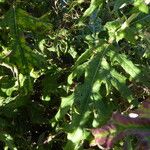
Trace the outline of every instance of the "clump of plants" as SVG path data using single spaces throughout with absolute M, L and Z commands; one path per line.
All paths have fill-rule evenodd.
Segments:
M 78 0 L 35 1 L 33 0 L 19 1 L 1 0 L 0 3 L 0 149 L 38 149 L 42 150 L 49 149 L 58 149 L 73 150 L 94 148 L 107 149 L 149 149 L 150 129 L 149 111 L 150 85 L 150 64 L 149 60 L 150 56 L 150 27 L 149 2 L 145 0 Z

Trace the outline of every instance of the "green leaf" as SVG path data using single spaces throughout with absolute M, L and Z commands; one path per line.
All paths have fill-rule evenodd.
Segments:
M 148 14 L 149 12 L 149 8 L 146 4 L 142 3 L 143 4 L 140 4 L 138 8 L 139 8 L 140 11 L 145 13 Z
M 0 0 L 0 4 L 1 3 L 5 2 L 5 0 Z
M 84 84 L 79 86 L 75 92 L 75 100 L 74 100 L 76 105 L 74 106 L 77 106 L 76 109 L 78 113 L 74 112 L 73 117 L 72 123 L 70 126 L 71 132 L 68 133 L 69 141 L 66 146 L 65 149 L 67 150 L 71 147 L 73 149 L 78 149 L 79 146 L 80 148 L 80 143 L 82 139 L 82 136 L 78 136 L 77 136 L 79 131 L 82 131 L 81 134 L 82 135 L 83 131 L 82 130 L 83 127 L 88 120 L 91 112 L 90 113 L 89 106 L 92 101 L 92 88 L 94 84 L 98 79 L 99 68 L 101 63 L 101 61 L 106 52 L 106 48 L 105 46 L 100 48 L 102 52 L 98 52 L 90 61 L 85 72 L 85 79 Z M 75 141 L 76 143 L 73 142 Z
M 0 136 L 0 140 L 4 142 L 6 145 L 6 147 L 7 145 L 9 149 L 12 150 L 17 150 L 17 148 L 15 146 L 13 139 L 9 134 L 5 133 L 2 134 L 1 132 Z
M 73 80 L 76 76 L 78 78 L 82 75 L 83 75 L 88 64 L 87 62 L 86 62 L 82 64 L 77 66 L 73 71 L 68 77 L 68 80 L 67 80 L 70 85 L 73 83 Z
M 55 119 L 58 120 L 59 120 L 64 117 L 65 114 L 69 111 L 70 107 L 72 107 L 73 102 L 74 98 L 74 94 L 71 95 L 67 97 L 63 97 L 61 100 L 61 104 L 59 109 L 56 115 L 55 114 Z
M 36 18 L 30 15 L 25 11 L 21 9 L 17 9 L 16 12 L 16 16 L 19 26 L 26 29 L 30 29 L 35 30 L 40 29 L 42 32 L 42 30 L 44 31 L 50 29 L 52 29 L 52 24 L 42 21 L 42 19 L 38 18 Z
M 122 75 L 117 72 L 118 71 L 113 70 L 110 72 L 112 76 L 111 78 L 111 82 L 114 87 L 119 91 L 124 98 L 128 100 L 129 103 L 133 102 L 134 99 L 131 92 L 127 86 L 126 85 L 126 78 Z
M 128 59 L 127 58 L 125 54 L 118 54 L 118 53 L 114 51 L 110 51 L 108 52 L 110 57 L 110 58 L 113 62 L 116 61 L 117 61 L 119 65 L 121 65 L 124 70 L 129 74 L 131 74 L 129 75 L 133 78 L 136 78 L 141 72 L 141 71 L 138 67 L 134 65 L 132 61 Z
M 115 21 L 107 22 L 104 27 L 108 30 L 109 38 L 109 42 L 111 43 L 115 40 L 117 29 L 119 29 L 121 25 L 119 20 L 113 20 Z
M 105 83 L 108 83 L 108 79 L 114 87 L 119 91 L 124 98 L 128 100 L 129 104 L 130 103 L 134 100 L 131 92 L 127 86 L 126 85 L 126 77 L 119 73 L 114 69 L 111 69 L 111 68 L 106 60 L 106 59 L 103 58 L 102 61 L 103 59 L 102 63 L 102 67 L 107 70 L 108 70 L 107 73 L 106 75 L 105 73 L 106 80 L 107 82 Z M 104 77 L 103 82 L 105 79 Z
M 97 8 L 102 6 L 103 2 L 103 0 L 91 0 L 91 2 L 89 8 L 84 12 L 83 17 L 87 17 L 91 15 Z
M 144 0 L 137 0 L 134 2 L 135 8 L 136 6 L 139 10 L 140 11 L 147 14 L 149 13 L 149 8 L 145 2 Z
M 77 60 L 75 63 L 75 66 L 77 66 L 85 62 L 92 54 L 93 50 L 92 49 L 88 49 L 83 53 L 82 54 Z

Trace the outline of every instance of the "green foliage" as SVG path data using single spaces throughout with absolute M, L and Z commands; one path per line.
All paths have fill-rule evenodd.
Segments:
M 124 146 L 130 149 L 141 145 L 132 137 L 136 132 L 138 136 L 149 135 L 149 123 L 140 125 L 134 119 L 127 117 L 124 122 L 124 116 L 115 115 L 111 118 L 116 111 L 123 114 L 130 112 L 138 108 L 140 103 L 149 98 L 150 94 L 150 70 L 149 62 L 150 56 L 150 26 L 149 3 L 145 0 L 112 0 L 108 1 L 104 0 L 67 0 L 69 1 L 60 0 L 56 1 L 42 0 L 19 1 L 1 0 L 0 3 L 0 149 L 38 149 L 42 150 L 49 149 L 63 149 L 68 150 L 89 149 L 92 137 L 90 131 L 93 131 L 93 135 L 98 138 L 93 144 L 101 147 L 121 149 L 122 145 L 120 141 L 116 140 L 112 143 L 115 136 L 123 133 L 128 136 Z M 143 109 L 141 114 L 145 119 L 149 114 L 148 109 Z M 123 131 L 129 128 L 132 130 L 131 134 Z M 100 137 L 107 139 L 108 143 L 101 141 Z M 111 133 L 108 137 L 104 136 L 108 134 L 108 128 Z M 133 132 L 133 127 L 137 127 L 134 131 Z

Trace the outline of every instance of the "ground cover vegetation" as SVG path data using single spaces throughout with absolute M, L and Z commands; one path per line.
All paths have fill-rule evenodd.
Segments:
M 150 49 L 150 29 L 149 0 L 0 0 L 0 149 L 9 150 L 35 150 L 33 149 L 46 150 L 51 149 L 59 150 L 63 149 L 68 150 L 86 150 L 109 149 L 120 150 L 124 149 L 131 150 L 137 149 L 142 150 L 146 150 L 150 149 Z

